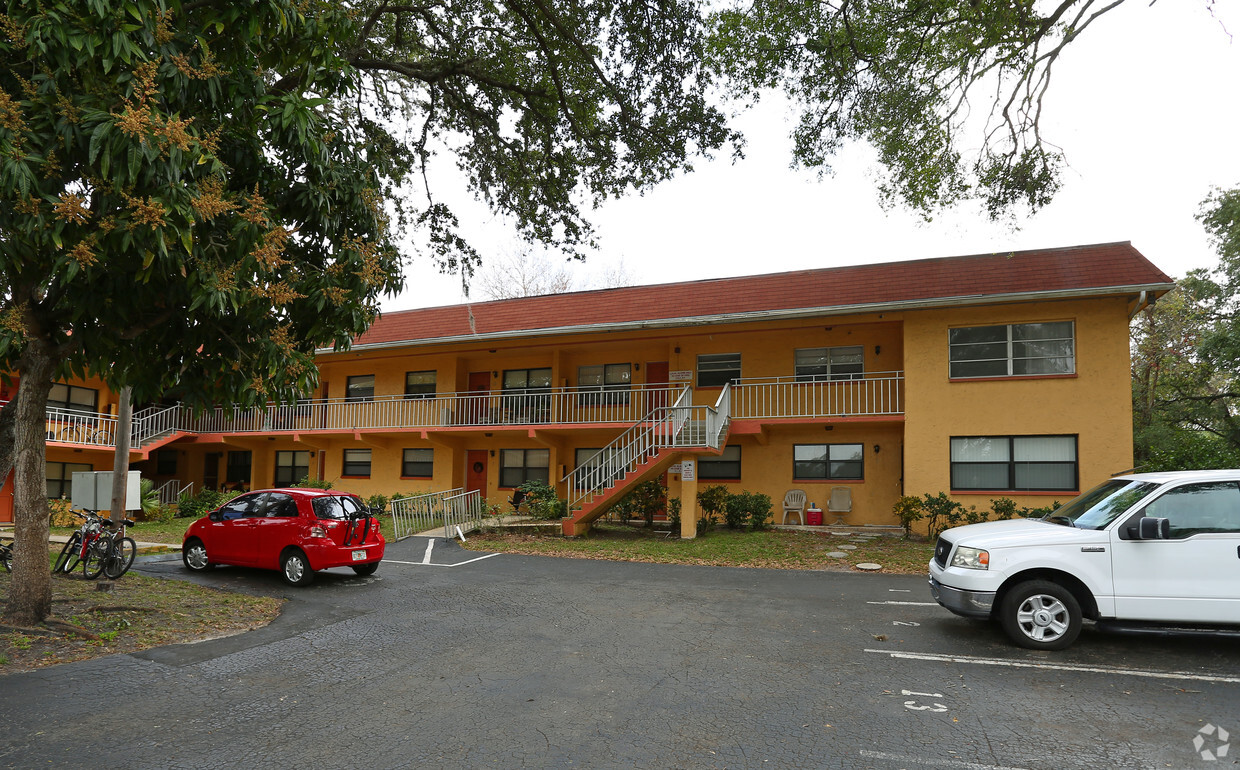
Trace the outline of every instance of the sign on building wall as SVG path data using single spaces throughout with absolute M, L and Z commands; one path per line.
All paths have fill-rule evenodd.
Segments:
M 690 382 L 693 378 L 693 370 L 675 370 L 673 371 L 669 371 L 668 378 L 669 382 Z
M 686 460 L 681 462 L 681 476 L 683 480 L 695 480 L 695 461 Z

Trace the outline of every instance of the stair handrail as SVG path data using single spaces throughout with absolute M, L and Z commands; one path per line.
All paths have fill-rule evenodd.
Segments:
M 563 480 L 568 481 L 568 494 L 577 496 L 571 499 L 569 510 L 575 509 L 638 465 L 662 446 L 670 446 L 676 434 L 687 418 L 680 415 L 691 398 L 691 389 L 685 386 L 672 406 L 655 406 L 640 420 L 569 473 Z
M 179 418 L 183 408 L 180 404 L 171 406 L 155 407 L 148 407 L 134 413 L 131 428 L 131 440 L 134 446 L 139 446 L 153 439 L 173 433 L 181 427 Z

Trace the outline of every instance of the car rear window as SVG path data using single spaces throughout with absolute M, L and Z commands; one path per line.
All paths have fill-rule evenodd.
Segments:
M 347 519 L 351 515 L 356 516 L 362 509 L 361 503 L 358 498 L 350 496 L 331 496 L 315 498 L 312 505 L 315 514 L 318 519 L 331 519 L 340 520 Z

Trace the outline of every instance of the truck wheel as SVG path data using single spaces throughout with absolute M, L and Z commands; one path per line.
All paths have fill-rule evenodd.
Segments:
M 1071 592 L 1059 584 L 1044 580 L 1032 580 L 1015 586 L 1004 596 L 999 609 L 999 620 L 1004 630 L 1015 643 L 1026 648 L 1040 650 L 1059 650 L 1068 647 L 1078 637 L 1082 623 L 1082 612 L 1078 601 Z

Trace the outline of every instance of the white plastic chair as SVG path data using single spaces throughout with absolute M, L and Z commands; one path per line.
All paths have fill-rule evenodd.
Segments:
M 847 487 L 833 487 L 831 493 L 828 503 L 828 512 L 838 514 L 834 524 L 844 524 L 844 514 L 851 512 L 852 508 L 851 489 Z
M 798 524 L 805 525 L 804 512 L 806 504 L 807 496 L 804 490 L 794 489 L 788 491 L 785 496 L 783 503 L 783 516 L 782 523 L 786 525 L 789 514 L 795 513 L 798 518 Z

